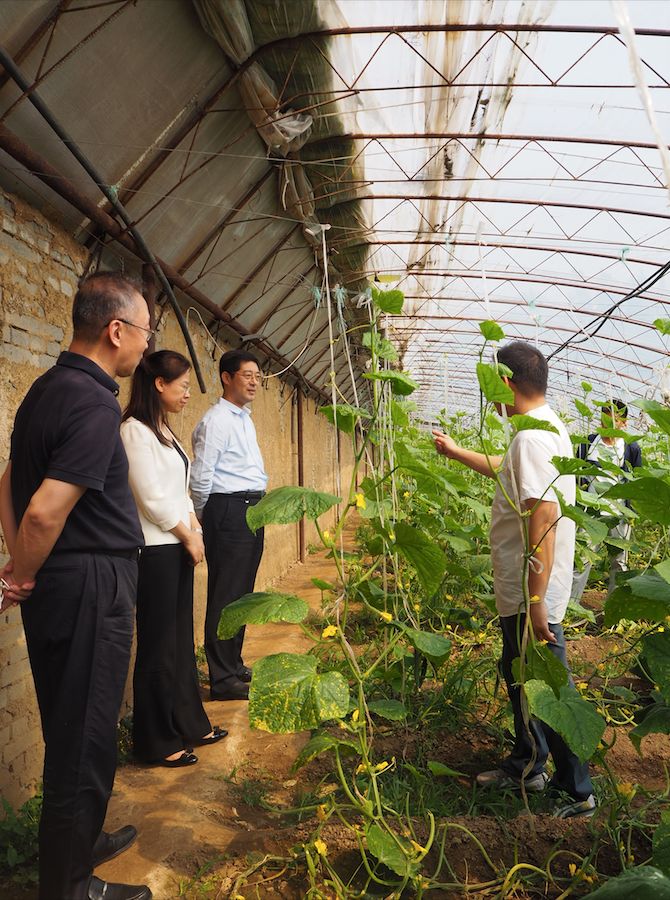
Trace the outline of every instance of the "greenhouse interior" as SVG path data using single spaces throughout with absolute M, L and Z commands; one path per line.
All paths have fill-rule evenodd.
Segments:
M 666 0 L 3 0 L 0 4 L 0 395 L 5 413 L 0 424 L 0 895 L 7 900 L 155 900 L 229 898 L 670 898 L 670 298 L 670 3 Z

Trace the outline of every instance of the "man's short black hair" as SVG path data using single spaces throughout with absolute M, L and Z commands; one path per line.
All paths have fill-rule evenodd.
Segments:
M 100 271 L 80 279 L 77 292 L 74 297 L 72 315 L 74 337 L 89 342 L 95 342 L 103 330 L 112 320 L 126 316 L 134 311 L 134 293 L 142 294 L 142 287 L 139 281 L 119 271 Z
M 547 389 L 548 375 L 548 364 L 543 354 L 535 347 L 525 342 L 516 341 L 502 347 L 498 352 L 497 356 L 498 362 L 509 368 L 512 372 L 511 381 L 524 396 L 530 397 L 545 394 Z
M 628 419 L 628 407 L 621 399 L 615 398 L 610 401 L 606 401 L 601 404 L 602 410 L 604 414 L 611 416 L 613 410 L 616 416 L 622 419 Z
M 220 378 L 225 371 L 232 376 L 238 371 L 244 362 L 253 362 L 260 368 L 258 361 L 251 352 L 243 350 L 234 350 L 225 352 L 221 357 L 219 363 L 219 372 Z

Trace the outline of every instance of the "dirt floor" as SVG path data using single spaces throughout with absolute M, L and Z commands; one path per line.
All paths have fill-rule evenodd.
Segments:
M 105 828 L 109 831 L 130 822 L 139 829 L 138 843 L 120 857 L 100 867 L 95 874 L 106 880 L 150 884 L 155 900 L 172 900 L 199 871 L 210 863 L 232 857 L 238 860 L 233 869 L 249 854 L 286 852 L 275 820 L 262 812 L 257 804 L 262 799 L 269 803 L 286 805 L 299 782 L 289 769 L 309 735 L 274 735 L 249 729 L 245 701 L 209 701 L 207 689 L 203 689 L 203 702 L 211 722 L 225 727 L 230 734 L 218 744 L 195 750 L 200 760 L 193 768 L 173 770 L 127 764 L 118 770 Z M 245 661 L 252 666 L 257 659 L 278 652 L 302 652 L 309 646 L 301 630 L 293 625 L 249 626 L 245 640 Z M 332 565 L 319 555 L 310 555 L 305 564 L 296 564 L 275 588 L 281 592 L 298 594 L 315 609 L 321 608 L 321 592 L 311 584 L 311 577 L 330 577 Z
M 273 735 L 248 729 L 246 702 L 211 702 L 205 688 L 202 695 L 211 722 L 228 728 L 230 735 L 216 746 L 198 749 L 199 763 L 191 768 L 174 770 L 128 764 L 119 767 L 106 823 L 107 831 L 132 822 L 139 830 L 138 842 L 128 851 L 95 872 L 104 880 L 150 885 L 156 900 L 172 900 L 179 897 L 219 900 L 230 897 L 303 898 L 308 888 L 302 876 L 281 862 L 258 871 L 251 879 L 256 885 L 235 880 L 266 856 L 287 857 L 291 847 L 309 841 L 316 823 L 278 814 L 273 808 L 291 808 L 330 771 L 328 759 L 318 759 L 295 775 L 290 767 L 308 735 Z M 472 885 L 489 881 L 515 864 L 515 857 L 543 869 L 552 853 L 559 850 L 552 872 L 566 875 L 569 861 L 577 862 L 604 832 L 606 810 L 590 821 L 560 822 L 538 809 L 531 818 L 521 810 L 515 817 L 475 814 L 450 816 L 444 851 L 457 878 Z M 471 779 L 477 771 L 495 766 L 500 746 L 481 724 L 474 724 L 441 736 L 438 729 L 427 735 L 397 726 L 377 730 L 378 752 L 411 762 L 419 743 L 425 754 L 428 740 L 431 758 L 465 774 L 459 781 L 464 795 L 472 794 Z M 607 758 L 620 781 L 639 784 L 656 791 L 665 787 L 664 765 L 670 756 L 670 736 L 654 735 L 644 740 L 641 758 L 623 732 Z M 249 627 L 245 644 L 247 663 L 278 651 L 301 652 L 308 644 L 299 627 L 284 625 Z M 303 565 L 296 565 L 276 586 L 277 590 L 302 596 L 316 613 L 321 607 L 321 592 L 310 583 L 313 576 L 331 580 L 333 563 L 314 553 Z M 351 831 L 330 822 L 321 833 L 340 871 L 353 871 L 360 859 Z M 606 637 L 591 635 L 569 643 L 569 653 L 579 676 L 593 671 L 606 652 Z M 614 874 L 620 865 L 616 847 L 606 841 L 598 853 L 597 869 Z M 0 886 L 2 900 L 33 900 L 31 893 L 4 889 Z M 649 855 L 648 841 L 635 840 L 631 849 L 640 863 Z M 430 897 L 459 898 L 464 894 L 445 889 L 431 892 Z M 536 889 L 545 897 L 557 894 L 539 884 Z M 473 837 L 481 842 L 489 856 L 485 859 Z M 516 897 L 539 896 L 518 890 Z M 469 896 L 485 896 L 474 890 Z

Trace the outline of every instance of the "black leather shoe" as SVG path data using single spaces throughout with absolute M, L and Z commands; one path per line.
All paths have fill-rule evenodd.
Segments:
M 94 846 L 92 856 L 92 867 L 95 868 L 103 863 L 116 857 L 125 851 L 134 843 L 137 838 L 137 831 L 135 827 L 131 825 L 127 825 L 111 833 L 101 832 Z
M 88 900 L 152 900 L 152 891 L 145 885 L 129 885 L 118 883 L 111 883 L 103 881 L 95 876 L 92 876 L 89 884 L 88 895 Z
M 242 682 L 246 683 L 250 683 L 252 679 L 252 670 L 246 666 L 242 666 L 238 673 L 238 679 Z
M 223 691 L 218 692 L 210 691 L 210 698 L 213 700 L 248 700 L 249 694 L 249 685 L 239 681 L 229 683 Z

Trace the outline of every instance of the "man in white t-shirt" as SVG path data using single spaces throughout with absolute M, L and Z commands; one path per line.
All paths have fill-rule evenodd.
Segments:
M 476 776 L 479 786 L 519 787 L 523 778 L 526 791 L 542 791 L 549 782 L 544 766 L 550 752 L 555 766 L 551 787 L 569 795 L 573 801 L 554 813 L 563 818 L 592 815 L 596 807 L 587 763 L 581 763 L 563 739 L 545 724 L 532 718 L 528 726 L 523 722 L 521 692 L 512 672 L 512 663 L 520 654 L 520 637 L 524 631 L 526 603 L 522 580 L 525 545 L 521 510 L 531 512 L 527 520 L 528 546 L 536 549 L 528 571 L 527 588 L 530 599 L 529 612 L 535 639 L 544 641 L 568 670 L 562 623 L 569 600 L 572 578 L 575 538 L 575 522 L 561 516 L 557 490 L 570 505 L 575 501 L 575 477 L 560 476 L 550 460 L 555 456 L 572 457 L 572 445 L 564 425 L 545 401 L 548 369 L 544 356 L 534 346 L 516 341 L 501 348 L 497 360 L 513 373 L 503 379 L 514 393 L 514 404 L 506 406 L 507 415 L 523 414 L 549 423 L 555 430 L 526 429 L 516 433 L 504 457 L 493 457 L 460 447 L 449 436 L 434 431 L 436 451 L 484 475 L 500 479 L 493 502 L 490 539 L 494 576 L 494 590 L 503 638 L 501 666 L 514 712 L 515 743 L 511 753 L 497 769 Z

